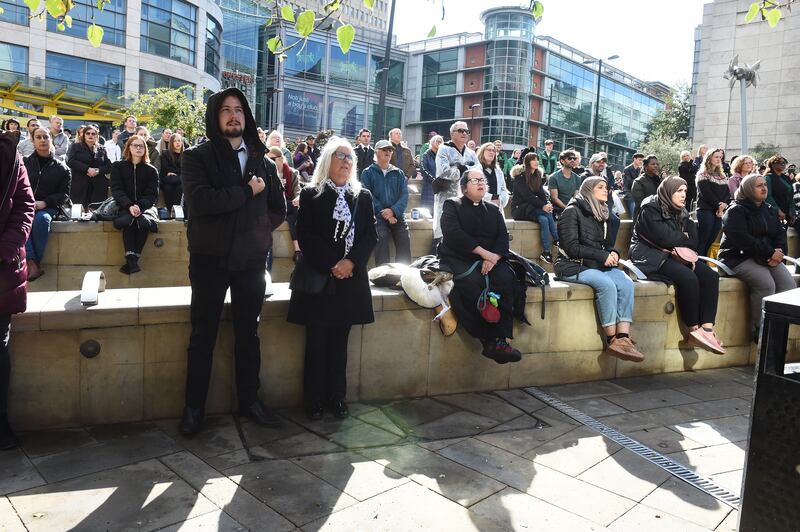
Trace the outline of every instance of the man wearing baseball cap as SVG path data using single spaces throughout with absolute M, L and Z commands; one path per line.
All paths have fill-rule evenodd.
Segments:
M 609 220 L 609 234 L 611 242 L 615 242 L 620 225 L 620 220 L 617 214 L 614 213 L 613 206 L 614 205 L 612 196 L 613 180 L 609 180 L 605 173 L 607 162 L 607 155 L 603 151 L 592 155 L 589 161 L 589 167 L 581 176 L 582 181 L 590 177 L 602 177 L 606 182 L 608 187 L 609 207 L 610 213 Z

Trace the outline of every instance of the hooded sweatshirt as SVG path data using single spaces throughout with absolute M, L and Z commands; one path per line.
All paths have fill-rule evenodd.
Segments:
M 206 112 L 206 135 L 210 141 L 186 150 L 181 158 L 183 190 L 190 214 L 187 231 L 189 250 L 193 260 L 235 271 L 253 268 L 264 268 L 267 254 L 272 244 L 272 232 L 285 220 L 286 206 L 284 193 L 274 164 L 265 157 L 266 147 L 258 139 L 257 127 L 247 99 L 241 91 L 235 88 L 229 88 L 210 96 Z M 238 155 L 220 129 L 219 112 L 223 102 L 229 95 L 240 99 L 244 112 L 243 140 L 247 156 L 243 174 Z M 252 177 L 261 177 L 267 188 L 255 197 L 248 183 Z

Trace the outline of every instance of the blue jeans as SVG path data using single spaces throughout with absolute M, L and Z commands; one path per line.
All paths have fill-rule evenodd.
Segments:
M 40 263 L 43 259 L 49 236 L 50 228 L 52 220 L 56 213 L 56 209 L 52 208 L 47 208 L 35 212 L 30 235 L 25 245 L 27 259 Z
M 697 218 L 698 244 L 697 252 L 702 256 L 706 256 L 710 247 L 714 242 L 721 228 L 722 222 L 721 218 L 716 217 L 715 211 L 703 209 L 696 211 Z
M 614 269 L 603 271 L 596 269 L 588 269 L 574 276 L 564 277 L 564 281 L 579 283 L 590 286 L 595 290 L 596 298 L 596 304 L 602 327 L 608 327 L 621 322 L 632 322 L 632 318 L 634 302 L 634 286 L 632 281 L 622 270 Z
M 632 220 L 635 220 L 636 203 L 634 199 L 632 198 L 626 198 L 625 201 L 628 212 L 629 215 Z
M 551 249 L 553 240 L 557 241 L 559 239 L 556 224 L 552 213 L 547 213 L 540 211 L 537 215 L 537 220 L 540 225 L 541 237 L 544 252 L 549 253 Z

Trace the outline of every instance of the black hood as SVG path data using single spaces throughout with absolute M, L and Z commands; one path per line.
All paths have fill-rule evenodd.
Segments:
M 206 111 L 206 135 L 215 147 L 230 146 L 229 142 L 223 135 L 219 126 L 219 111 L 224 100 L 229 96 L 235 96 L 240 100 L 244 111 L 245 121 L 243 132 L 243 138 L 248 150 L 248 155 L 259 154 L 263 154 L 267 149 L 260 140 L 258 136 L 256 123 L 248 101 L 244 94 L 237 88 L 228 88 L 212 95 L 208 101 Z

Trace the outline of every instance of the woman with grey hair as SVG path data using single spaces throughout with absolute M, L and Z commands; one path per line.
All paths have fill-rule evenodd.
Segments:
M 286 164 L 293 168 L 293 162 L 292 154 L 286 147 L 282 134 L 276 130 L 272 130 L 266 138 L 266 148 L 277 147 L 281 149 Z
M 352 325 L 374 322 L 371 293 L 367 271 L 367 263 L 377 243 L 376 223 L 369 191 L 362 188 L 357 178 L 354 150 L 347 140 L 333 136 L 322 151 L 310 185 L 301 191 L 296 224 L 297 237 L 303 254 L 292 276 L 298 276 L 302 268 L 328 277 L 321 291 L 303 288 L 293 279 L 291 296 L 287 318 L 289 322 L 306 326 L 304 378 L 304 401 L 307 417 L 312 420 L 320 420 L 326 407 L 340 420 L 350 415 L 345 401 L 348 336 Z

